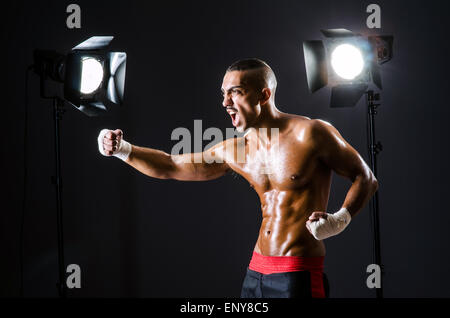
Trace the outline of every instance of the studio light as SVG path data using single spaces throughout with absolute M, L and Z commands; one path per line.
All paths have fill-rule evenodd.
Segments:
M 42 50 L 35 50 L 34 55 L 34 69 L 37 74 L 40 75 L 42 80 L 50 79 L 64 84 L 64 92 L 63 96 L 58 96 L 71 104 L 84 113 L 90 116 L 97 116 L 107 112 L 110 102 L 117 104 L 122 104 L 124 95 L 125 76 L 126 66 L 126 53 L 122 52 L 105 52 L 105 48 L 109 45 L 113 38 L 112 36 L 94 36 L 76 46 L 66 55 L 60 54 L 54 51 Z M 41 97 L 56 97 L 54 96 L 47 96 L 45 87 L 41 87 Z
M 61 297 L 66 297 L 67 289 L 65 282 L 65 276 L 66 272 L 64 256 L 62 198 L 62 188 L 60 142 L 60 122 L 62 118 L 64 104 L 66 101 L 88 116 L 97 116 L 106 113 L 112 104 L 123 104 L 127 54 L 123 52 L 108 52 L 104 49 L 109 45 L 113 38 L 112 36 L 94 36 L 76 46 L 68 54 L 63 54 L 50 50 L 34 50 L 34 63 L 31 67 L 40 78 L 40 97 L 52 99 L 54 108 L 55 138 L 55 175 L 52 179 L 56 189 L 57 232 L 58 238 L 58 261 L 59 273 L 58 292 Z M 54 89 L 49 93 L 49 81 L 63 84 L 63 93 L 58 89 Z
M 382 89 L 380 70 L 380 65 L 385 63 L 392 59 L 393 36 L 372 36 L 366 37 L 345 29 L 320 30 L 325 37 L 324 41 L 316 40 L 303 42 L 304 57 L 309 90 L 313 93 L 328 85 L 331 89 L 330 107 L 348 107 L 355 106 L 362 96 L 366 93 L 367 111 L 367 121 L 368 145 L 370 164 L 373 174 L 377 179 L 377 155 L 382 149 L 381 143 L 376 141 L 375 134 L 375 117 L 379 104 L 380 95 L 368 87 L 373 82 L 378 89 Z M 379 222 L 378 190 L 370 202 L 370 207 L 373 225 L 374 262 L 382 268 Z M 377 298 L 383 298 L 383 283 L 380 277 L 381 287 L 376 289 Z
M 382 89 L 380 70 L 380 65 L 388 61 L 392 58 L 392 50 L 393 36 L 373 36 L 365 37 L 360 34 L 355 33 L 346 29 L 326 29 L 328 30 L 320 30 L 325 37 L 324 41 L 319 40 L 307 41 L 303 42 L 304 55 L 308 86 L 311 92 L 315 92 L 321 88 L 327 86 L 331 87 L 331 94 L 330 107 L 348 107 L 355 106 L 361 97 L 366 91 L 372 82 L 380 89 Z

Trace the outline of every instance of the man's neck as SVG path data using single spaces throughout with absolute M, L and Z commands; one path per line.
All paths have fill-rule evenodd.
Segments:
M 274 103 L 268 103 L 266 104 L 261 106 L 261 112 L 258 120 L 253 127 L 254 128 L 258 130 L 260 128 L 266 128 L 270 130 L 270 128 L 274 128 L 278 127 L 279 123 L 279 120 L 282 115 L 282 114 L 275 105 Z
M 282 112 L 279 111 L 275 105 L 272 103 L 261 106 L 262 107 L 259 119 L 251 128 L 252 133 L 259 139 L 263 138 L 264 139 L 269 138 L 269 143 L 271 138 L 272 133 L 271 129 L 277 128 L 281 129 L 280 119 L 282 116 Z

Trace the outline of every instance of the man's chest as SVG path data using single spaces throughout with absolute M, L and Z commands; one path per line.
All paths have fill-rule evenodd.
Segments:
M 250 142 L 245 145 L 245 156 L 241 154 L 241 160 L 234 163 L 233 169 L 238 172 L 248 180 L 252 186 L 262 189 L 277 188 L 281 190 L 289 190 L 297 188 L 308 182 L 317 168 L 318 162 L 313 148 L 310 142 L 301 142 L 280 136 L 279 140 L 270 144 L 264 143 Z

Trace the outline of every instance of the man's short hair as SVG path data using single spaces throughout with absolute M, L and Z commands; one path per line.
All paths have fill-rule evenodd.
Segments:
M 227 72 L 236 71 L 254 71 L 251 77 L 255 88 L 260 89 L 267 87 L 271 89 L 274 96 L 277 84 L 277 81 L 274 73 L 270 66 L 265 62 L 259 59 L 255 58 L 248 58 L 239 60 L 233 63 L 227 68 Z
M 270 68 L 268 64 L 265 62 L 259 59 L 255 58 L 247 58 L 249 59 L 245 59 L 239 60 L 235 62 L 228 67 L 227 72 L 232 71 L 240 71 L 251 70 L 264 67 Z

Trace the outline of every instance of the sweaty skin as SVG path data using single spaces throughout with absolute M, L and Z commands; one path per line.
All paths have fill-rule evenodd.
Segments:
M 126 162 L 144 174 L 155 178 L 193 181 L 212 180 L 225 174 L 231 169 L 245 178 L 257 193 L 261 203 L 262 221 L 254 251 L 263 255 L 278 256 L 325 256 L 325 249 L 323 242 L 315 239 L 307 228 L 307 221 L 313 222 L 326 215 L 332 175 L 333 171 L 340 175 L 349 179 L 352 183 L 343 204 L 353 217 L 361 210 L 377 189 L 377 182 L 368 166 L 354 148 L 348 144 L 332 125 L 322 120 L 313 120 L 307 117 L 284 113 L 278 110 L 274 104 L 273 89 L 254 90 L 248 83 L 249 71 L 234 71 L 225 73 L 222 89 L 224 98 L 223 105 L 232 118 L 233 124 L 238 131 L 246 131 L 244 137 L 228 139 L 200 153 L 194 154 L 171 155 L 159 150 L 134 146 Z M 122 138 L 122 131 L 116 130 L 108 133 L 104 142 L 105 150 L 112 152 L 117 144 L 116 138 Z M 204 157 L 202 163 L 195 163 L 193 159 L 195 155 Z M 278 128 L 278 138 L 270 133 L 270 128 Z M 265 135 L 260 128 L 268 128 Z M 243 153 L 246 159 L 238 156 Z

